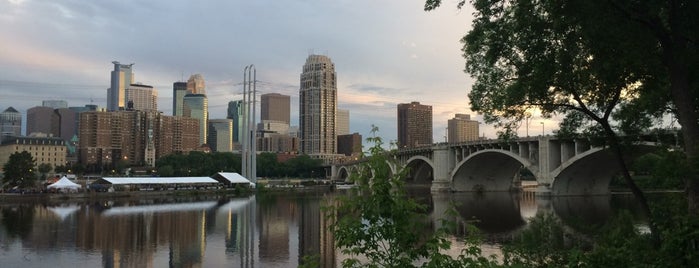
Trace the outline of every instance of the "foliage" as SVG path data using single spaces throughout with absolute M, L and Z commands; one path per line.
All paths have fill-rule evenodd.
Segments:
M 416 267 L 421 260 L 424 267 L 459 267 L 466 263 L 487 265 L 494 264 L 493 259 L 481 258 L 477 243 L 472 244 L 456 259 L 439 252 L 450 247 L 450 242 L 445 238 L 449 224 L 445 221 L 443 227 L 432 233 L 426 232 L 429 228 L 429 220 L 426 214 L 426 208 L 406 195 L 401 178 L 406 175 L 407 170 L 400 170 L 395 174 L 391 171 L 390 159 L 382 147 L 381 137 L 368 137 L 367 142 L 375 144 L 369 151 L 370 156 L 364 165 L 365 169 L 371 170 L 371 176 L 356 176 L 349 178 L 359 185 L 352 189 L 348 196 L 340 196 L 334 206 L 326 207 L 332 224 L 330 228 L 334 235 L 336 245 L 342 252 L 351 257 L 342 261 L 343 267 Z M 375 134 L 378 129 L 374 126 L 371 132 Z M 367 263 L 363 263 L 359 258 L 366 258 Z
M 574 229 L 567 226 L 552 214 L 542 213 L 533 218 L 526 229 L 510 243 L 503 246 L 504 266 L 527 267 L 690 267 L 697 267 L 699 263 L 699 254 L 693 241 L 699 239 L 699 219 L 694 215 L 688 214 L 686 209 L 681 209 L 687 200 L 681 196 L 665 196 L 654 202 L 653 211 L 658 220 L 658 227 L 664 237 L 662 247 L 655 248 L 650 237 L 635 221 L 630 213 L 622 211 L 608 221 L 597 231 L 590 234 L 581 235 Z
M 37 179 L 35 172 L 35 160 L 28 151 L 23 151 L 11 154 L 7 163 L 3 166 L 4 174 L 3 182 L 5 189 L 17 186 L 21 188 L 34 187 Z
M 41 178 L 44 179 L 46 178 L 47 173 L 51 171 L 53 169 L 51 165 L 47 163 L 43 163 L 39 165 L 38 166 L 38 170 L 41 175 Z
M 159 176 L 167 177 L 174 176 L 210 176 L 220 171 L 231 172 L 240 172 L 242 163 L 241 156 L 238 154 L 216 152 L 212 153 L 192 152 L 186 155 L 180 154 L 175 154 L 169 155 L 158 160 L 156 164 Z M 263 152 L 258 155 L 256 163 L 258 176 L 273 178 L 293 177 L 310 178 L 318 178 L 324 176 L 324 169 L 321 167 L 322 161 L 318 159 L 313 159 L 306 155 L 301 155 L 282 163 L 278 162 L 276 154 L 267 152 Z

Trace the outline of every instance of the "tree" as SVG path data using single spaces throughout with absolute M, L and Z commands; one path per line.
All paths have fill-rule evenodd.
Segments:
M 699 2 L 690 0 L 661 1 L 657 0 L 640 1 L 634 0 L 558 1 L 493 1 L 471 0 L 477 11 L 474 28 L 463 40 L 468 72 L 478 71 L 486 60 L 491 65 L 499 65 L 491 72 L 484 72 L 476 78 L 481 82 L 474 86 L 474 91 L 488 80 L 490 84 L 501 83 L 514 90 L 511 84 L 528 83 L 538 83 L 540 76 L 530 76 L 531 70 L 550 68 L 551 78 L 566 75 L 566 60 L 554 65 L 541 65 L 559 43 L 542 43 L 541 40 L 550 40 L 550 33 L 564 36 L 569 33 L 574 33 L 569 41 L 582 44 L 585 50 L 564 51 L 570 54 L 583 53 L 580 59 L 595 62 L 600 70 L 611 70 L 606 80 L 618 83 L 637 86 L 630 96 L 636 97 L 623 106 L 636 112 L 626 113 L 624 118 L 631 122 L 641 122 L 643 117 L 649 115 L 657 117 L 667 112 L 673 113 L 680 123 L 689 172 L 684 176 L 688 199 L 689 210 L 699 214 L 699 54 L 696 49 L 699 36 L 699 18 L 695 15 L 699 10 Z M 441 0 L 426 0 L 425 10 L 431 10 L 441 5 Z M 515 40 L 525 41 L 528 37 L 532 44 L 515 44 Z M 632 77 L 617 75 L 628 69 Z M 560 26 L 573 32 L 555 32 Z M 472 93 L 473 97 L 500 97 Z M 477 40 L 496 40 L 502 43 L 481 42 Z M 546 93 L 549 87 L 539 88 L 540 93 Z M 460 0 L 458 7 L 465 5 L 465 0 Z M 573 61 L 567 67 L 577 66 Z M 472 104 L 477 108 L 483 104 Z M 486 45 L 481 50 L 478 45 Z M 597 75 L 606 75 L 597 71 Z M 531 96 L 522 94 L 518 97 Z M 537 51 L 541 54 L 530 53 Z
M 24 151 L 11 154 L 8 161 L 4 166 L 4 177 L 3 181 L 5 189 L 17 186 L 21 188 L 31 187 L 35 186 L 36 179 L 37 179 L 34 168 L 35 168 L 35 161 L 29 152 Z
M 634 36 L 649 36 L 648 32 L 638 27 L 630 27 L 634 22 L 615 16 L 613 11 L 601 9 L 597 2 L 579 1 L 568 2 L 527 0 L 519 1 L 499 1 L 473 0 L 476 10 L 473 28 L 462 40 L 467 72 L 477 79 L 468 95 L 472 110 L 483 113 L 486 123 L 493 123 L 506 129 L 512 129 L 524 119 L 529 111 L 537 108 L 545 116 L 561 115 L 565 117 L 562 126 L 562 133 L 575 135 L 580 132 L 597 132 L 607 138 L 605 142 L 612 150 L 627 185 L 639 202 L 642 209 L 650 221 L 651 231 L 655 241 L 659 241 L 659 235 L 655 226 L 646 197 L 630 175 L 624 155 L 624 149 L 618 133 L 624 126 L 637 125 L 645 117 L 623 117 L 623 107 L 633 107 L 634 102 L 642 92 L 657 91 L 660 85 L 651 74 L 656 71 L 650 70 L 653 65 L 639 57 L 648 49 L 648 42 L 641 42 Z M 638 131 L 642 129 L 625 128 L 629 131 Z M 438 3 L 440 1 L 428 1 L 428 5 Z M 607 27 L 611 24 L 624 26 Z
M 46 163 L 43 163 L 38 166 L 38 170 L 41 175 L 42 179 L 46 179 L 47 173 L 51 171 L 52 170 L 52 166 L 51 165 Z
M 374 136 L 366 139 L 370 143 L 374 143 L 369 152 L 370 156 L 363 167 L 372 171 L 370 176 L 354 176 L 350 179 L 359 185 L 349 195 L 339 197 L 333 206 L 325 207 L 331 224 L 330 228 L 334 235 L 336 246 L 350 257 L 342 262 L 343 267 L 417 267 L 420 261 L 424 261 L 421 265 L 425 267 L 495 267 L 496 263 L 493 258 L 486 258 L 481 255 L 479 244 L 476 240 L 467 240 L 467 249 L 455 258 L 439 251 L 450 248 L 451 243 L 446 238 L 446 233 L 453 222 L 442 221 L 442 227 L 430 234 L 429 230 L 429 219 L 426 213 L 426 207 L 418 203 L 407 195 L 402 182 L 408 170 L 402 170 L 393 175 L 388 163 L 392 161 L 382 146 L 382 139 Z M 369 262 L 364 264 L 357 257 L 364 256 Z M 372 133 L 376 133 L 379 129 L 373 126 Z

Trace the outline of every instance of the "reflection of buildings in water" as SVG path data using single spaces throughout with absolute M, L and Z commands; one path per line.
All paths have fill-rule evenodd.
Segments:
M 281 196 L 276 198 L 276 202 L 267 204 L 259 204 L 257 212 L 257 229 L 259 236 L 259 256 L 262 263 L 263 261 L 288 260 L 290 253 L 289 247 L 290 243 L 290 237 L 289 228 L 291 220 L 296 208 L 296 204 Z
M 329 228 L 332 223 L 328 220 L 324 211 L 321 207 L 320 198 L 307 198 L 300 201 L 300 216 L 299 227 L 300 231 L 299 236 L 299 262 L 305 256 L 311 256 L 315 255 L 319 256 L 319 267 L 336 267 L 336 253 L 334 245 L 334 238 Z M 325 196 L 324 201 L 335 200 L 331 197 Z
M 254 224 L 256 216 L 255 215 L 256 208 L 254 196 L 250 198 L 238 198 L 232 199 L 218 208 L 216 221 L 218 223 L 222 217 L 225 223 L 220 226 L 225 228 L 225 238 L 224 240 L 226 256 L 234 259 L 237 267 L 255 267 L 256 254 L 255 247 L 255 231 Z M 214 227 L 219 227 L 217 223 Z
M 108 212 L 116 208 L 107 209 L 104 214 L 94 210 L 87 210 L 78 214 L 77 240 L 76 245 L 87 250 L 100 250 L 103 254 L 102 262 L 104 267 L 153 267 L 153 257 L 159 245 L 168 245 L 171 266 L 184 267 L 200 267 L 204 255 L 206 215 L 203 209 L 194 204 L 188 204 L 174 204 L 124 207 Z M 162 211 L 157 210 L 162 207 Z

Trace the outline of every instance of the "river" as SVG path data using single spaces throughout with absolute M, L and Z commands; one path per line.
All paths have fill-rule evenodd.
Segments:
M 245 197 L 202 196 L 188 197 L 149 197 L 94 201 L 25 201 L 0 204 L 0 262 L 3 267 L 257 267 L 296 267 L 303 256 L 310 255 L 319 256 L 322 267 L 336 267 L 343 258 L 341 252 L 333 247 L 333 235 L 327 231 L 329 222 L 325 220 L 321 208 L 338 192 L 284 192 Z M 580 197 L 536 198 L 533 193 L 433 194 L 423 190 L 415 190 L 410 193 L 428 207 L 432 217 L 440 215 L 454 203 L 458 213 L 457 222 L 471 221 L 483 232 L 486 243 L 494 248 L 502 241 L 525 228 L 529 219 L 538 213 L 552 213 L 571 226 L 581 223 L 589 225 L 604 222 L 620 208 L 636 210 L 631 198 L 626 195 Z M 452 251 L 457 253 L 460 246 L 457 239 L 453 239 L 456 243 Z

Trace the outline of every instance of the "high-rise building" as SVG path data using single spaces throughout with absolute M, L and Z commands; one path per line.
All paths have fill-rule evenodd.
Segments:
M 22 114 L 12 107 L 9 107 L 3 111 L 0 115 L 0 140 L 2 140 L 2 137 L 11 136 L 21 136 Z
M 126 107 L 127 110 L 150 111 L 154 112 L 157 111 L 157 90 L 153 86 L 140 84 L 132 84 L 127 88 L 125 89 Z
M 193 74 L 195 75 L 191 75 L 187 82 L 187 91 L 192 94 L 205 94 L 205 82 L 203 76 L 200 74 Z
M 199 145 L 199 121 L 193 118 L 166 116 L 156 112 L 148 111 L 118 111 L 112 112 L 91 111 L 80 113 L 80 138 L 78 147 L 80 162 L 87 167 L 90 172 L 101 171 L 106 168 L 114 168 L 118 162 L 125 161 L 132 165 L 143 165 L 154 166 L 156 159 L 172 153 L 187 153 L 197 149 Z
M 448 120 L 448 142 L 460 142 L 478 140 L 479 136 L 479 122 L 475 120 L 471 120 L 469 114 L 456 114 L 454 118 Z
M 184 97 L 187 93 L 187 83 L 185 82 L 177 82 L 173 83 L 173 106 L 172 108 L 173 112 L 172 116 L 183 116 L 183 101 Z
M 240 137 L 241 139 L 240 133 L 242 133 L 243 115 L 243 100 L 237 100 L 235 101 L 229 101 L 228 105 L 227 114 L 227 118 L 233 120 L 233 139 L 234 143 L 241 143 Z
M 261 95 L 261 121 L 267 120 L 280 121 L 284 122 L 288 125 L 290 122 L 290 96 L 277 93 L 270 93 Z
M 337 125 L 337 135 L 346 135 L 350 134 L 350 127 L 349 129 L 350 121 L 350 114 L 349 110 L 339 109 L 337 109 L 337 117 L 336 121 Z
M 133 72 L 132 68 L 134 64 L 129 64 L 127 65 L 121 64 L 117 61 L 113 61 L 114 69 L 111 73 L 111 82 L 109 90 L 108 88 L 107 105 L 107 111 L 114 111 L 126 108 L 126 95 L 125 91 L 130 85 L 134 83 L 134 79 Z
M 200 133 L 199 133 L 200 145 L 207 144 L 208 132 L 208 100 L 205 94 L 188 94 L 184 96 L 183 101 L 184 104 L 183 113 L 185 117 L 195 118 L 199 120 Z
M 233 141 L 232 137 L 233 131 L 233 120 L 229 119 L 209 119 L 208 142 L 209 146 L 212 151 L 219 152 L 233 152 Z
M 354 134 L 338 135 L 338 154 L 342 154 L 348 156 L 359 156 L 362 151 L 362 136 L 358 133 L 352 133 Z
M 54 112 L 54 108 L 42 106 L 36 106 L 27 110 L 26 133 L 28 137 L 34 133 L 41 133 L 46 134 L 52 136 L 58 136 L 59 129 L 57 116 Z
M 73 137 L 77 135 L 77 130 L 78 122 L 77 113 L 73 110 L 69 108 L 59 108 L 54 110 L 54 119 L 58 120 L 57 124 L 58 128 L 57 136 L 61 137 L 65 141 L 70 141 Z
M 432 116 L 432 106 L 427 105 L 423 105 L 418 102 L 412 102 L 410 103 L 406 103 L 398 104 L 397 111 L 397 120 L 398 142 L 399 148 L 410 148 L 431 145 L 433 141 Z
M 337 141 L 336 134 L 337 86 L 335 68 L 333 63 L 329 57 L 322 55 L 309 55 L 303 67 L 303 70 L 300 76 L 300 98 L 299 102 L 300 106 L 299 112 L 300 134 L 300 149 L 302 153 L 310 155 L 327 155 L 336 153 L 336 143 Z
M 56 109 L 64 108 L 68 108 L 68 105 L 66 101 L 64 100 L 43 100 L 42 102 L 42 106 L 49 107 Z

